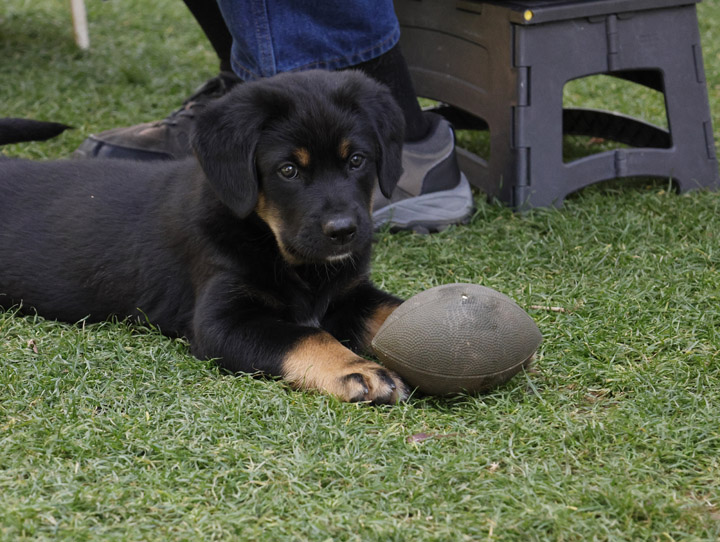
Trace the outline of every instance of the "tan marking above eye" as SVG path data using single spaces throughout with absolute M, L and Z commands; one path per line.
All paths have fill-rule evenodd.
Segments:
M 293 156 L 297 159 L 299 165 L 304 168 L 308 167 L 310 163 L 310 153 L 306 148 L 300 147 L 293 152 Z
M 340 144 L 339 149 L 339 155 L 342 160 L 346 160 L 348 158 L 350 151 L 351 146 L 351 142 L 347 139 L 343 139 Z

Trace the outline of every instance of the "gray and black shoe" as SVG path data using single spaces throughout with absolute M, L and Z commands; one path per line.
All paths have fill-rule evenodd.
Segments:
M 230 72 L 221 72 L 218 76 L 211 78 L 194 92 L 183 104 L 180 108 L 161 121 L 145 123 L 133 126 L 113 129 L 89 136 L 73 154 L 73 158 L 93 158 L 97 157 L 142 160 L 177 159 L 191 155 L 190 135 L 197 110 L 209 102 L 224 95 L 242 80 Z
M 458 166 L 455 150 L 455 139 L 454 132 L 449 122 L 442 117 L 431 113 L 425 113 L 431 116 L 432 128 L 429 136 L 419 142 L 404 143 L 402 157 L 403 173 L 389 200 L 382 194 L 377 185 L 374 193 L 373 216 L 375 227 L 380 228 L 388 226 L 393 230 L 412 230 L 422 234 L 440 231 L 454 224 L 467 223 L 473 213 L 474 205 L 471 189 L 467 179 Z

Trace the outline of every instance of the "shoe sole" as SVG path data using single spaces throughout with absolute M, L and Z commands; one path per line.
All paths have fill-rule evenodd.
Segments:
M 468 222 L 474 210 L 473 196 L 469 183 L 465 175 L 461 172 L 461 179 L 457 186 L 451 190 L 439 191 L 405 199 L 388 205 L 373 212 L 373 221 L 376 230 L 389 225 L 392 231 L 409 230 L 419 233 L 429 233 L 441 231 L 454 224 L 460 224 Z
M 158 151 L 132 148 L 104 142 L 90 135 L 81 144 L 71 155 L 71 159 L 85 159 L 104 158 L 145 161 L 171 160 L 178 159 L 170 153 Z

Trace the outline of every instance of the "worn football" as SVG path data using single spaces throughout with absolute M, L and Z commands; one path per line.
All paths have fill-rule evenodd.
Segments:
M 504 383 L 530 364 L 542 339 L 541 333 L 532 318 L 509 297 L 488 287 L 472 284 L 449 284 L 428 289 L 410 298 L 390 314 L 373 339 L 372 346 L 379 360 L 387 367 L 397 372 L 410 385 L 427 394 L 442 395 L 463 392 L 484 392 Z

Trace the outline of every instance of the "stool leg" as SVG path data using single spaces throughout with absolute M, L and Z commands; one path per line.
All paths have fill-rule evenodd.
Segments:
M 695 7 L 695 5 L 687 9 L 679 10 L 678 16 L 674 17 L 674 24 L 683 26 L 674 30 L 679 34 L 686 36 L 686 40 L 663 56 L 663 60 L 667 63 L 664 67 L 664 90 L 669 129 L 676 159 L 672 165 L 673 175 L 681 192 L 702 187 L 719 188 L 718 170 L 706 84 Z
M 73 25 L 76 43 L 80 49 L 87 50 L 89 47 L 89 36 L 86 12 L 84 0 L 70 0 Z

